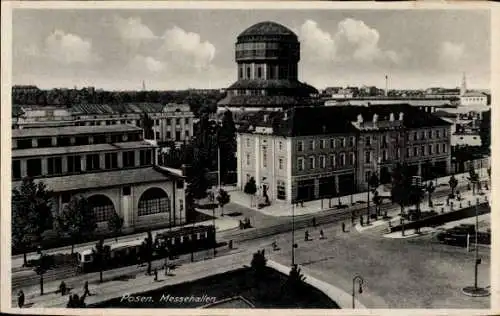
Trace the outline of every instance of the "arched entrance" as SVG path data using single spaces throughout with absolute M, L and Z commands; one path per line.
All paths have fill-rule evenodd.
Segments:
M 91 209 L 95 217 L 97 222 L 104 222 L 108 221 L 115 212 L 115 208 L 112 201 L 105 195 L 100 194 L 91 196 L 87 199 Z
M 138 216 L 142 216 L 170 212 L 170 200 L 167 194 L 163 189 L 157 188 L 150 188 L 144 192 L 141 196 L 139 200 L 138 209 Z

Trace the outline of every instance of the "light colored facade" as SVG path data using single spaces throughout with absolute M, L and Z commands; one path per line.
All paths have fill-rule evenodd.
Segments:
M 482 106 L 486 106 L 488 103 L 488 96 L 482 93 L 472 92 L 468 92 L 461 95 L 460 96 L 460 102 L 461 106 L 477 106 L 475 105 Z
M 16 126 L 21 129 L 26 128 L 58 127 L 65 126 L 84 126 L 131 125 L 140 126 L 141 122 L 141 116 L 145 111 L 153 121 L 154 139 L 159 142 L 175 141 L 179 143 L 190 140 L 193 134 L 194 119 L 194 115 L 187 104 L 124 104 L 119 106 L 99 105 L 78 105 L 68 109 L 53 107 L 36 107 L 30 106 L 22 107 L 24 114 L 22 117 L 14 118 Z
M 59 213 L 74 195 L 82 195 L 88 198 L 100 229 L 106 229 L 108 220 L 115 211 L 124 219 L 124 231 L 132 231 L 140 227 L 171 226 L 183 224 L 186 220 L 185 209 L 184 184 L 182 178 L 159 171 L 156 167 L 156 147 L 148 141 L 143 140 L 142 128 L 128 125 L 115 125 L 113 126 L 77 126 L 31 129 L 18 129 L 12 131 L 12 182 L 13 188 L 20 186 L 22 178 L 30 177 L 47 185 L 48 189 L 54 192 L 53 213 Z
M 343 133 L 321 133 L 305 136 L 292 136 L 276 133 L 271 126 L 254 126 L 253 130 L 240 131 L 237 135 L 237 152 L 238 186 L 241 190 L 252 176 L 255 180 L 259 189 L 258 195 L 262 194 L 263 186 L 266 186 L 268 195 L 271 200 L 286 201 L 309 200 L 338 195 L 343 195 L 366 190 L 368 179 L 375 172 L 384 184 L 389 182 L 392 168 L 398 163 L 405 163 L 417 173 L 425 175 L 424 164 L 428 163 L 434 166 L 442 174 L 449 174 L 451 166 L 450 128 L 448 124 L 436 126 L 424 126 L 416 128 L 406 128 L 403 123 L 403 113 L 385 119 L 371 118 L 365 122 L 361 116 L 351 122 L 354 128 Z

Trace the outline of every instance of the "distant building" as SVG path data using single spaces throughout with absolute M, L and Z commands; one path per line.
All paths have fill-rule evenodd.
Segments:
M 153 121 L 154 139 L 159 142 L 175 141 L 179 143 L 190 140 L 193 134 L 194 116 L 188 104 L 167 104 L 165 105 L 157 103 L 138 103 L 136 104 L 102 105 L 98 104 L 84 104 L 76 105 L 70 108 L 42 106 L 20 106 L 21 110 L 25 113 L 21 117 L 15 118 L 13 124 L 19 129 L 30 128 L 55 127 L 68 126 L 88 126 L 121 125 L 125 124 L 141 126 L 141 116 L 146 112 Z
M 476 105 L 480 106 L 484 106 L 488 105 L 488 97 L 486 94 L 477 92 L 467 92 L 460 96 L 460 105 L 463 106 L 476 106 Z
M 40 90 L 37 86 L 33 85 L 13 85 L 12 88 L 13 93 L 20 92 L 28 92 L 30 93 L 35 92 Z
M 115 211 L 124 219 L 124 231 L 132 231 L 139 228 L 161 226 L 172 226 L 184 224 L 186 220 L 183 176 L 156 170 L 156 146 L 144 140 L 141 128 L 128 125 L 119 125 L 105 126 L 73 126 L 12 130 L 12 188 L 18 187 L 24 177 L 30 177 L 37 181 L 43 181 L 55 195 L 53 199 L 53 213 L 58 214 L 75 194 L 87 197 L 100 229 L 106 229 L 107 221 Z
M 367 183 L 372 174 L 378 174 L 383 184 L 390 182 L 392 168 L 398 163 L 406 163 L 414 174 L 419 174 L 428 179 L 430 166 L 434 166 L 434 171 L 439 175 L 449 174 L 451 161 L 450 138 L 450 123 L 409 105 L 398 104 L 371 106 L 299 107 L 282 112 L 260 112 L 258 118 L 240 127 L 237 136 L 237 154 L 238 188 L 243 189 L 248 180 L 253 177 L 259 188 L 259 195 L 266 191 L 271 200 L 291 202 L 317 199 L 324 197 L 349 194 L 367 189 Z

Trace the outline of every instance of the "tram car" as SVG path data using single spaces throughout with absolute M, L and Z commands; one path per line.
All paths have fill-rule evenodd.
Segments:
M 214 225 L 203 226 L 194 226 L 178 228 L 174 230 L 153 234 L 154 242 L 154 248 L 152 260 L 163 258 L 167 256 L 172 257 L 191 252 L 214 247 L 216 242 Z M 105 260 L 105 269 L 109 269 L 136 264 L 141 262 L 141 252 L 143 248 L 144 239 L 136 239 L 130 241 L 114 243 L 106 245 L 109 249 L 108 256 Z M 99 268 L 95 262 L 92 249 L 88 249 L 77 253 L 78 270 L 82 273 L 97 271 Z

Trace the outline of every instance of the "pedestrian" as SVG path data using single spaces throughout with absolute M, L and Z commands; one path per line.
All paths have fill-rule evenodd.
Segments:
M 316 227 L 316 220 L 314 216 L 312 219 L 312 226 L 315 227 Z
M 154 270 L 154 281 L 158 281 L 158 272 L 156 267 Z
M 273 250 L 274 251 L 276 251 L 278 248 L 276 240 L 275 242 L 274 240 L 272 244 Z
M 321 228 L 320 233 L 320 239 L 325 239 L 323 230 Z
M 343 232 L 347 231 L 345 229 L 345 224 L 346 223 L 342 222 L 342 232 Z
M 24 306 L 25 300 L 25 296 L 23 291 L 21 289 L 18 293 L 18 304 L 19 308 L 22 308 Z
M 300 201 L 300 206 L 303 207 L 304 207 L 304 202 L 302 201 Z
M 59 287 L 60 293 L 61 291 L 61 296 L 64 296 L 66 293 L 67 288 L 65 283 L 66 282 L 62 281 Z
M 304 237 L 305 242 L 306 241 L 310 240 L 309 239 L 309 233 L 306 229 Z
M 364 224 L 363 216 L 360 216 L 360 225 L 363 226 Z
M 86 295 L 91 296 L 91 294 L 89 290 L 89 286 L 88 281 L 85 281 L 84 286 L 84 294 L 82 295 Z

